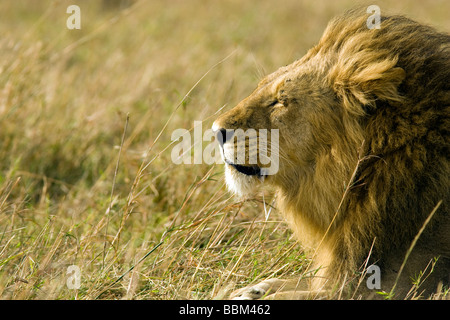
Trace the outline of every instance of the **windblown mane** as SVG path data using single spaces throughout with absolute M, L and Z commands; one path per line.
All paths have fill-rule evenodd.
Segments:
M 325 81 L 334 89 L 343 127 L 330 133 L 336 126 L 331 125 L 322 131 L 327 131 L 327 138 L 334 134 L 331 154 L 318 155 L 315 171 L 308 176 L 301 176 L 300 191 L 280 195 L 282 208 L 302 239 L 313 247 L 327 234 L 318 251 L 319 264 L 328 265 L 328 273 L 337 276 L 344 270 L 357 269 L 368 254 L 373 243 L 372 258 L 376 261 L 381 254 L 405 249 L 409 245 L 439 201 L 443 200 L 433 221 L 434 226 L 442 219 L 448 219 L 448 204 L 450 192 L 450 133 L 450 36 L 401 16 L 381 17 L 381 29 L 369 29 L 366 25 L 367 17 L 354 10 L 330 22 L 320 41 L 298 64 L 321 59 L 326 61 L 327 67 Z M 334 210 L 322 203 L 334 203 Z M 426 231 L 433 233 L 431 223 Z M 316 138 L 324 134 L 318 131 Z M 350 170 L 358 165 L 357 171 Z M 447 238 L 448 244 L 450 235 L 443 235 Z M 450 256 L 450 252 L 441 253 Z M 333 222 L 328 232 L 329 223 Z

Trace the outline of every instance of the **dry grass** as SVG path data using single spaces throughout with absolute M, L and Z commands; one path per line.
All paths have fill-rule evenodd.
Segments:
M 265 220 L 261 194 L 245 201 L 234 198 L 225 190 L 221 166 L 195 165 L 174 165 L 171 161 L 171 132 L 178 128 L 192 128 L 194 120 L 202 120 L 204 129 L 210 127 L 217 111 L 222 107 L 229 108 L 250 93 L 260 76 L 303 55 L 318 39 L 330 18 L 353 5 L 351 1 L 326 2 L 285 0 L 275 4 L 270 1 L 144 1 L 120 8 L 97 1 L 76 1 L 81 8 L 82 30 L 67 30 L 66 25 L 68 1 L 22 1 L 2 1 L 0 9 L 4 14 L 0 23 L 0 182 L 0 298 L 10 299 L 211 299 L 220 296 L 220 291 L 230 283 L 241 285 L 275 276 L 300 276 L 308 262 L 275 207 L 269 221 Z M 450 6 L 446 1 L 429 1 L 418 7 L 414 1 L 401 1 L 394 3 L 378 2 L 382 10 L 405 13 L 446 30 L 450 29 L 447 13 Z M 77 265 L 81 271 L 81 287 L 77 290 L 67 288 L 67 267 Z M 268 192 L 264 198 L 269 204 L 272 198 Z

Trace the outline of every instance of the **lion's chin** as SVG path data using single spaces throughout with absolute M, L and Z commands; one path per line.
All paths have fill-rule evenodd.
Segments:
M 225 175 L 227 186 L 229 191 L 237 195 L 242 196 L 248 196 L 254 194 L 258 185 L 260 185 L 262 181 L 261 176 L 254 174 L 253 169 L 249 168 L 248 169 L 237 167 L 226 163 L 225 168 Z M 251 173 L 253 174 L 247 174 L 247 172 Z

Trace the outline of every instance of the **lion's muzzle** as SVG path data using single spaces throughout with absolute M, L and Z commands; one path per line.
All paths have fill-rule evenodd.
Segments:
M 216 122 L 212 128 L 216 135 L 216 138 L 220 146 L 221 155 L 225 163 L 244 175 L 261 177 L 275 173 L 267 169 L 269 164 L 272 170 L 274 157 L 268 156 L 268 137 L 266 129 L 254 130 L 256 129 L 227 129 L 219 127 Z M 277 164 L 276 169 L 279 169 Z
M 223 159 L 225 163 L 231 166 L 236 170 L 241 173 L 250 176 L 261 176 L 261 168 L 255 163 L 245 163 L 245 158 L 243 159 L 240 155 L 234 156 L 234 154 L 236 149 L 240 149 L 241 155 L 245 153 L 246 149 L 245 140 L 241 140 L 238 136 L 235 140 L 235 130 L 221 128 L 217 129 L 213 124 L 213 130 L 216 134 L 216 138 L 220 146 L 221 150 L 221 154 Z M 249 138 L 251 141 L 252 137 Z

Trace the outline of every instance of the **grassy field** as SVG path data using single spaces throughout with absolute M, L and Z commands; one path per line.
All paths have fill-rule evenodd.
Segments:
M 1 1 L 0 37 L 0 297 L 6 299 L 218 299 L 227 286 L 241 286 L 271 277 L 301 276 L 308 261 L 275 207 L 266 222 L 263 194 L 244 200 L 234 197 L 225 190 L 222 165 L 174 165 L 171 159 L 171 133 L 178 128 L 192 129 L 194 121 L 203 121 L 203 130 L 209 128 L 220 110 L 228 110 L 250 93 L 262 76 L 302 56 L 319 38 L 329 19 L 354 5 L 354 1 L 163 1 L 157 0 L 116 4 L 121 1 L 18 1 Z M 382 11 L 405 14 L 443 30 L 450 30 L 450 1 L 377 1 Z M 66 8 L 75 2 L 81 8 L 81 29 L 68 30 Z M 79 267 L 80 283 L 75 282 L 69 266 Z M 268 191 L 264 196 L 268 209 L 273 197 Z

